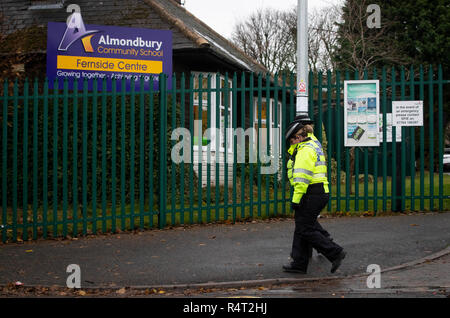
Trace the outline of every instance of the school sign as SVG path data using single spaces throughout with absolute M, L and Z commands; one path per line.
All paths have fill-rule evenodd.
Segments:
M 51 84 L 54 79 L 58 79 L 59 85 L 62 85 L 64 78 L 68 78 L 71 87 L 74 80 L 78 80 L 79 88 L 85 78 L 90 79 L 107 79 L 108 85 L 107 90 L 111 89 L 112 83 L 109 79 L 116 79 L 117 89 L 121 89 L 121 81 L 126 80 L 126 89 L 129 90 L 134 80 L 136 89 L 140 89 L 141 77 L 144 82 L 144 88 L 149 89 L 149 83 L 153 81 L 155 90 L 158 88 L 159 74 L 164 73 L 170 77 L 172 73 L 172 32 L 167 30 L 154 30 L 148 29 L 93 25 L 84 25 L 81 14 L 75 12 L 69 18 L 67 23 L 49 22 L 47 34 L 47 75 Z M 92 81 L 89 81 L 89 89 L 92 89 Z

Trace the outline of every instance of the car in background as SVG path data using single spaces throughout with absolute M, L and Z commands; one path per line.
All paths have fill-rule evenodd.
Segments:
M 443 159 L 443 170 L 446 172 L 450 172 L 450 148 L 445 148 Z

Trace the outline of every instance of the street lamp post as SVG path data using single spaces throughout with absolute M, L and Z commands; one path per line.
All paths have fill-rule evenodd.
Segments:
M 308 0 L 298 0 L 297 16 L 298 14 L 297 23 L 297 82 L 296 111 L 296 115 L 304 114 L 308 115 L 308 18 L 307 11 Z

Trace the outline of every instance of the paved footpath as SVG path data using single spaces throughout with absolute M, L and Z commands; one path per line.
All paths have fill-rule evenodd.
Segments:
M 66 286 L 67 275 L 66 270 L 69 264 L 80 265 L 82 288 L 161 287 L 161 288 L 206 286 L 210 287 L 257 286 L 272 284 L 295 283 L 299 280 L 307 280 L 340 278 L 342 282 L 350 284 L 346 291 L 364 288 L 367 275 L 359 278 L 355 275 L 364 274 L 370 264 L 378 264 L 382 271 L 407 263 L 415 265 L 402 268 L 410 270 L 427 264 L 425 257 L 442 253 L 441 257 L 432 260 L 441 264 L 418 272 L 406 274 L 402 278 L 410 277 L 413 288 L 440 287 L 449 286 L 450 268 L 446 256 L 450 251 L 450 212 L 376 217 L 361 217 L 321 218 L 320 222 L 331 234 L 335 241 L 344 247 L 348 254 L 339 270 L 334 274 L 330 274 L 331 265 L 324 257 L 314 254 L 307 275 L 301 275 L 282 272 L 281 266 L 288 262 L 294 226 L 293 219 L 281 219 L 232 224 L 199 225 L 170 229 L 62 240 L 41 240 L 19 244 L 0 244 L 0 286 L 20 281 L 26 286 Z M 395 276 L 402 271 L 389 271 L 381 277 L 391 277 L 391 287 L 395 285 Z M 413 284 L 413 277 L 423 278 L 421 283 Z
M 318 279 L 310 278 L 301 278 L 287 282 L 278 282 L 245 288 L 239 287 L 237 283 L 234 287 L 230 285 L 223 288 L 203 289 L 202 297 L 273 298 L 391 298 L 450 298 L 450 247 L 424 258 L 382 270 L 377 281 L 373 276 L 368 276 L 375 272 L 354 275 L 347 277 L 331 277 Z M 176 289 L 172 295 L 177 295 Z M 178 295 L 183 295 L 179 290 Z

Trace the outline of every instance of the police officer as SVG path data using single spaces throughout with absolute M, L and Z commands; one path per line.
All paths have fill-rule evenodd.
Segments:
M 295 227 L 291 256 L 293 261 L 289 264 L 283 266 L 284 271 L 306 274 L 309 260 L 313 248 L 323 255 L 332 263 L 331 272 L 334 273 L 340 265 L 346 254 L 342 247 L 332 241 L 328 233 L 320 225 L 317 220 L 322 209 L 327 205 L 330 196 L 327 175 L 327 168 L 322 146 L 318 140 L 313 134 L 312 122 L 307 115 L 299 115 L 287 126 L 286 141 L 290 143 L 288 167 L 288 177 L 294 189 L 291 205 L 294 211 Z

